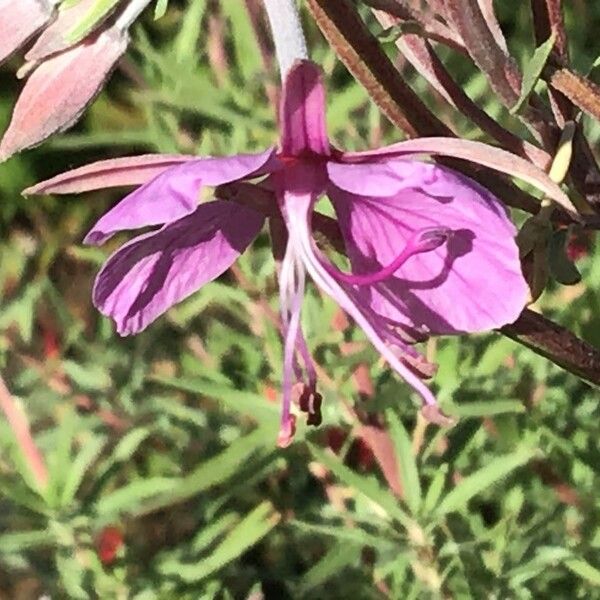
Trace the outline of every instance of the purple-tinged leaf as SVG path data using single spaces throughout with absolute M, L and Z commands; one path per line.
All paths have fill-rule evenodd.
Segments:
M 96 96 L 118 60 L 126 50 L 128 41 L 127 34 L 114 27 L 103 32 L 99 35 L 45 61 L 30 76 L 16 104 L 10 124 L 0 144 L 0 162 L 5 160 L 17 152 L 37 145 L 53 134 L 64 130 L 74 124 L 80 117 L 85 108 Z
M 477 0 L 483 17 L 498 47 L 508 56 L 508 50 L 506 41 L 497 19 L 496 16 L 493 4 L 493 0 Z
M 78 41 L 70 41 L 67 36 L 72 30 L 86 15 L 95 4 L 96 0 L 79 0 L 76 4 L 65 9 L 59 11 L 58 15 L 54 22 L 47 27 L 40 35 L 33 46 L 25 56 L 26 60 L 32 62 L 38 62 L 47 57 L 67 49 L 75 45 Z
M 518 178 L 534 186 L 559 204 L 573 215 L 577 216 L 577 211 L 567 196 L 556 183 L 551 180 L 547 174 L 520 157 L 505 151 L 480 142 L 451 138 L 421 138 L 409 140 L 371 151 L 347 153 L 343 154 L 344 162 L 350 163 L 359 162 L 379 156 L 384 160 L 392 155 L 428 154 L 432 155 L 451 156 L 482 165 Z M 342 176 L 343 171 L 354 168 L 352 164 L 339 164 L 329 168 L 329 174 L 333 181 L 338 185 L 336 172 Z M 353 190 L 340 185 L 344 189 Z
M 145 155 L 118 158 L 100 161 L 63 173 L 23 190 L 25 196 L 40 194 L 74 194 L 112 187 L 141 185 L 153 179 L 169 168 L 188 161 L 197 160 L 197 156 L 149 154 Z
M 18 49 L 50 21 L 54 11 L 54 4 L 47 0 L 0 0 L 0 63 Z
M 600 86 L 591 81 L 587 78 L 566 68 L 555 70 L 552 74 L 549 81 L 551 86 L 568 98 L 574 104 L 587 113 L 595 119 L 600 121 Z
M 509 107 L 514 105 L 518 98 L 520 85 L 520 76 L 514 62 L 502 49 L 497 43 L 482 12 L 477 0 L 447 0 L 446 5 L 449 16 L 461 35 L 472 59 L 485 76 L 504 104 Z
M 600 351 L 596 348 L 576 336 L 570 331 L 545 317 L 526 308 L 516 322 L 500 329 L 503 334 L 531 349 L 538 354 L 545 357 L 569 372 L 600 386 Z
M 484 132 L 499 142 L 506 150 L 527 158 L 540 168 L 545 169 L 549 167 L 552 158 L 547 152 L 520 138 L 502 126 L 491 117 L 465 93 L 462 87 L 458 85 L 446 68 L 429 42 L 418 35 L 409 34 L 401 37 L 396 41 L 396 45 L 400 51 L 415 68 L 443 98 L 479 127 Z M 374 11 L 376 17 L 384 27 L 391 27 L 396 21 L 394 17 L 379 11 Z

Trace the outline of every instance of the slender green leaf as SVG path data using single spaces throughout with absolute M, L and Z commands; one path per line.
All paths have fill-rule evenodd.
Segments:
M 177 577 L 187 582 L 197 582 L 211 575 L 242 554 L 270 532 L 277 524 L 280 518 L 270 503 L 263 502 L 241 520 L 237 526 L 232 529 L 218 546 L 211 552 L 209 556 L 193 564 L 189 564 L 168 560 L 162 563 L 159 568 L 163 574 Z
M 83 479 L 86 473 L 101 451 L 106 441 L 103 437 L 95 437 L 90 440 L 86 440 L 81 449 L 69 467 L 65 467 L 67 471 L 61 494 L 61 506 L 67 506 L 72 502 Z
M 411 440 L 403 424 L 392 410 L 387 410 L 386 415 L 390 434 L 394 443 L 397 455 L 400 461 L 399 468 L 399 475 L 405 500 L 411 512 L 415 515 L 420 509 L 422 500 L 420 480 L 415 456 L 413 452 Z
M 437 516 L 441 516 L 460 509 L 466 505 L 472 498 L 508 475 L 516 469 L 529 461 L 535 454 L 534 449 L 522 448 L 511 454 L 495 458 L 487 465 L 464 479 L 443 498 L 436 511 Z
M 370 477 L 363 476 L 356 473 L 331 456 L 309 443 L 309 447 L 314 457 L 331 471 L 343 483 L 363 495 L 375 504 L 387 514 L 390 518 L 394 518 L 406 526 L 410 526 L 412 522 L 409 516 L 401 507 L 397 498 L 387 490 L 381 487 L 377 481 Z
M 552 32 L 550 37 L 536 49 L 532 57 L 523 68 L 523 76 L 520 96 L 516 104 L 511 108 L 510 112 L 514 114 L 518 112 L 527 101 L 542 73 L 554 45 L 556 38 L 555 32 Z

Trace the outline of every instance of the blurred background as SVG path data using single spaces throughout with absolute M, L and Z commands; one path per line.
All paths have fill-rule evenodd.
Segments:
M 263 29 L 251 26 L 245 1 L 172 0 L 164 18 L 153 22 L 151 9 L 133 28 L 130 48 L 106 87 L 75 128 L 0 165 L 0 371 L 28 420 L 49 472 L 49 487 L 39 492 L 7 421 L 0 417 L 0 598 L 253 598 L 600 598 L 599 391 L 498 333 L 430 342 L 422 350 L 440 366 L 432 384 L 445 411 L 459 419 L 451 430 L 426 425 L 408 386 L 395 377 L 333 303 L 309 286 L 303 317 L 307 339 L 318 365 L 323 404 L 323 425 L 309 430 L 301 421 L 295 443 L 284 451 L 276 447 L 282 348 L 277 329 L 277 287 L 266 232 L 228 273 L 179 305 L 135 338 L 120 338 L 89 301 L 93 278 L 106 256 L 126 238 L 113 239 L 103 248 L 86 248 L 80 242 L 94 221 L 123 195 L 123 189 L 76 196 L 23 198 L 19 192 L 35 182 L 98 159 L 148 152 L 174 152 L 221 155 L 262 149 L 276 140 L 275 106 L 278 77 Z M 334 55 L 311 20 L 305 15 L 311 55 L 327 74 L 329 134 L 338 146 L 358 150 L 401 139 Z M 537 305 L 549 316 L 595 346 L 600 346 L 600 250 L 593 237 L 580 233 L 570 240 L 569 251 L 583 277 L 573 286 L 551 285 Z M 599 54 L 600 2 L 564 2 L 573 68 L 587 74 Z M 444 62 L 469 95 L 513 132 L 528 135 L 491 94 L 483 76 L 463 57 L 445 49 Z M 512 53 L 521 65 L 535 50 L 528 3 L 496 2 L 498 15 Z M 483 139 L 443 103 L 411 67 L 398 64 L 415 90 L 438 115 L 468 138 Z M 0 128 L 5 128 L 22 84 L 15 77 L 19 55 L 0 70 Z M 598 149 L 600 126 L 583 117 L 594 150 Z M 383 31 L 365 9 L 364 15 L 375 35 Z M 392 42 L 383 45 L 397 59 Z

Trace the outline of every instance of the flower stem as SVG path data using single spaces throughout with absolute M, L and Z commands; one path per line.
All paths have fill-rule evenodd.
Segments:
M 263 0 L 270 24 L 282 81 L 295 61 L 309 58 L 307 48 L 297 7 L 294 0 Z
M 40 489 L 44 489 L 48 482 L 48 472 L 43 457 L 32 436 L 29 427 L 26 417 L 22 410 L 20 409 L 7 388 L 1 376 L 0 377 L 0 409 L 4 414 L 12 431 L 18 445 L 34 478 Z

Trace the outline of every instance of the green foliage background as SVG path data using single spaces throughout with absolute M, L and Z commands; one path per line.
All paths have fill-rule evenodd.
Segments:
M 460 418 L 455 428 L 445 431 L 421 422 L 408 387 L 391 375 L 359 333 L 341 323 L 335 305 L 311 288 L 306 299 L 304 327 L 321 372 L 325 424 L 319 429 L 300 428 L 295 443 L 285 451 L 275 448 L 282 349 L 273 318 L 278 306 L 274 267 L 265 236 L 239 261 L 237 268 L 189 299 L 135 338 L 121 339 L 90 304 L 92 276 L 122 238 L 102 249 L 86 248 L 79 243 L 92 222 L 120 197 L 121 191 L 92 193 L 79 197 L 22 198 L 19 191 L 36 181 L 99 158 L 146 152 L 225 154 L 264 148 L 276 140 L 274 113 L 265 94 L 265 84 L 277 85 L 276 71 L 266 72 L 242 2 L 221 1 L 226 61 L 209 60 L 207 1 L 171 2 L 164 18 L 154 22 L 150 14 L 134 28 L 134 42 L 123 66 L 77 128 L 0 166 L 0 368 L 28 416 L 51 473 L 47 491 L 37 491 L 6 421 L 0 419 L 0 596 L 8 598 L 134 598 L 138 600 L 165 598 L 600 598 L 599 391 L 498 334 L 438 341 L 424 349 L 441 364 L 434 384 L 445 411 Z M 312 56 L 327 73 L 329 133 L 338 145 L 352 150 L 399 139 L 306 18 Z M 584 282 L 572 287 L 553 286 L 540 301 L 545 312 L 596 346 L 600 345 L 600 249 L 591 242 L 591 251 L 578 262 Z M 600 3 L 572 2 L 566 6 L 574 66 L 586 73 L 599 53 Z M 526 3 L 498 2 L 499 14 L 513 53 L 522 61 L 534 51 Z M 445 61 L 470 95 L 517 132 L 518 127 L 494 99 L 483 78 L 464 60 L 448 52 Z M 14 80 L 17 59 L 0 72 L 0 125 L 6 125 L 20 86 Z M 96 548 L 99 533 L 110 524 L 121 529 L 125 541 L 112 565 L 102 564 Z M 466 137 L 478 137 L 435 98 L 416 74 L 407 72 L 415 89 Z M 599 127 L 586 123 L 597 146 Z

